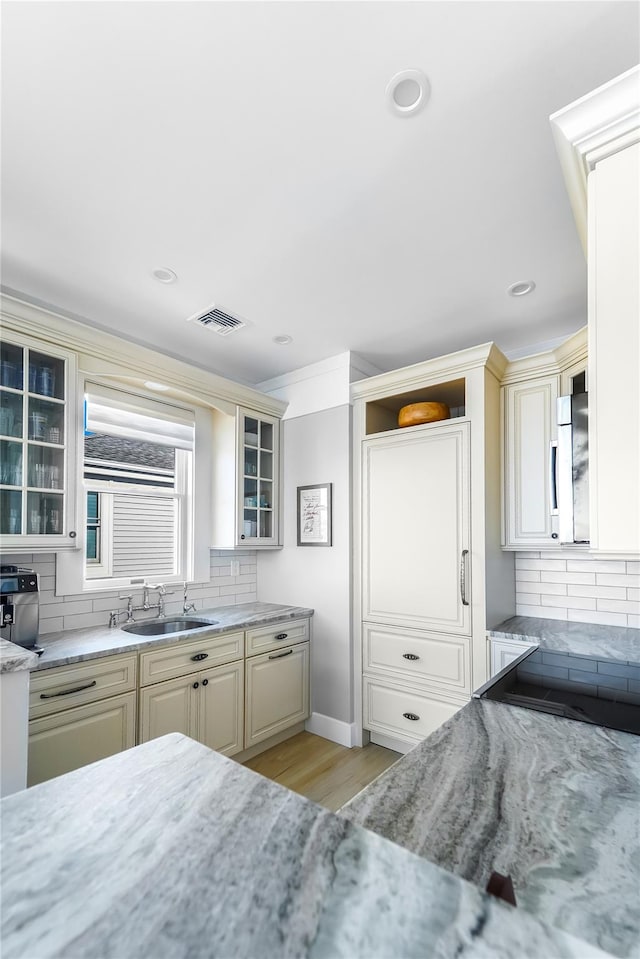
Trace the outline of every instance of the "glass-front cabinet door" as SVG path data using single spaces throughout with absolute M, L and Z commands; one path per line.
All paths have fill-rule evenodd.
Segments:
M 239 492 L 240 503 L 238 540 L 244 545 L 278 545 L 279 420 L 247 410 L 239 409 L 238 414 Z
M 74 445 L 69 434 L 73 407 L 70 391 L 75 381 L 75 365 L 73 355 L 47 349 L 35 341 L 2 336 L 0 343 L 0 547 L 4 550 L 44 550 L 76 545 L 73 525 L 73 499 L 69 485 L 72 474 L 69 461 L 69 447 Z

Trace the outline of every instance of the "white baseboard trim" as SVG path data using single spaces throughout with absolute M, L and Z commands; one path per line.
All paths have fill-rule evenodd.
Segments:
M 356 744 L 357 738 L 357 733 L 356 724 L 344 722 L 317 712 L 313 712 L 305 724 L 306 731 L 322 737 L 339 744 L 350 748 Z

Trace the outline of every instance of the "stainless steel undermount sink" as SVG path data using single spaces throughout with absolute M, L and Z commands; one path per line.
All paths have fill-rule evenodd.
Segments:
M 170 617 L 165 619 L 157 619 L 127 624 L 120 627 L 125 631 L 141 636 L 162 635 L 198 629 L 208 626 L 215 625 L 219 621 L 213 620 L 200 620 L 189 617 Z

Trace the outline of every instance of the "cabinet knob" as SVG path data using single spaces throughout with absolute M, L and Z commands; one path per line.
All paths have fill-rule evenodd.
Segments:
M 241 534 L 240 539 L 243 540 L 245 539 L 245 534 Z
M 558 539 L 558 533 L 555 532 L 551 534 L 551 538 L 556 539 Z
M 208 679 L 204 679 L 202 682 L 203 687 L 205 687 L 208 685 L 209 681 Z
M 411 721 L 417 721 L 421 718 L 417 714 L 409 712 L 405 712 L 406 713 L 403 713 L 404 718 L 405 718 Z
M 411 653 L 406 653 L 402 654 L 403 657 L 404 658 L 411 661 L 415 661 L 419 660 L 420 657 L 418 655 Z
M 69 538 L 73 539 L 76 538 L 77 534 L 75 530 L 73 530 L 69 532 Z
M 197 681 L 193 683 L 193 688 L 196 689 L 199 687 L 199 683 Z

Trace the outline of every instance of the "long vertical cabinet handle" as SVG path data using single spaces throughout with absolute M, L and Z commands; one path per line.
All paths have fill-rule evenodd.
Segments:
M 463 549 L 461 554 L 460 571 L 460 590 L 462 605 L 467 607 L 469 604 L 466 593 L 466 559 L 469 553 L 469 549 Z
M 558 445 L 557 441 L 550 441 L 549 472 L 549 488 L 550 510 L 552 515 L 558 514 L 558 500 L 557 477 L 557 459 Z

